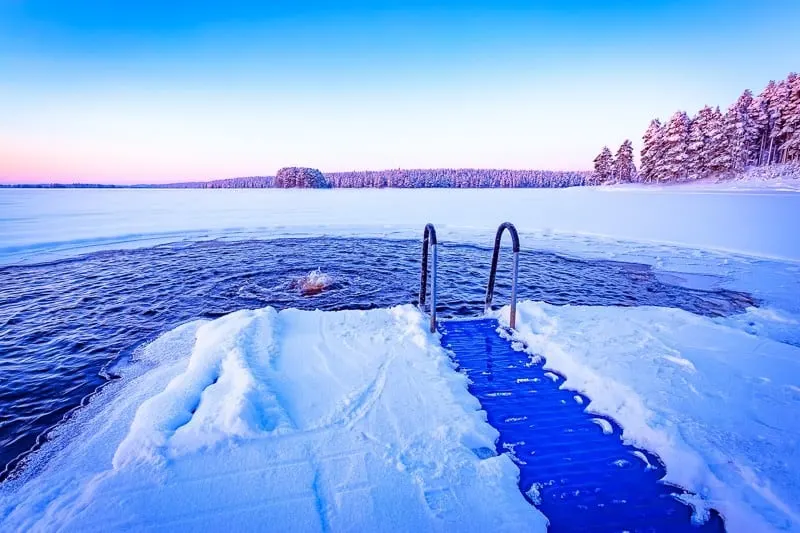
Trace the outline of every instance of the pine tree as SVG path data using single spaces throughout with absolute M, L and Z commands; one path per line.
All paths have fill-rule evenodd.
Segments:
M 707 168 L 709 173 L 715 173 L 726 172 L 730 170 L 732 165 L 730 144 L 725 125 L 724 117 L 718 107 L 713 110 L 710 118 L 708 128 L 708 135 L 707 139 L 708 143 L 706 152 L 707 162 Z
M 788 84 L 788 80 L 781 80 L 775 87 L 774 97 L 770 101 L 769 111 L 772 124 L 770 135 L 770 152 L 769 163 L 779 163 L 783 162 L 785 153 L 782 148 L 786 138 L 784 131 L 786 127 L 787 114 L 790 98 L 790 92 Z
M 758 128 L 750 113 L 753 97 L 751 91 L 746 90 L 728 110 L 725 116 L 725 127 L 730 149 L 731 167 L 733 171 L 742 171 L 748 164 L 752 164 L 757 157 L 758 137 Z
M 778 82 L 771 81 L 756 98 L 748 89 L 722 114 L 718 106 L 713 109 L 706 106 L 690 119 L 684 112 L 676 112 L 665 125 L 656 119 L 651 122 L 643 137 L 640 178 L 646 182 L 661 182 L 673 179 L 697 178 L 716 173 L 740 172 L 750 165 L 765 165 L 800 160 L 800 75 L 791 72 L 786 79 Z M 615 163 L 615 174 L 623 176 Z
M 685 112 L 679 111 L 672 116 L 665 129 L 664 140 L 664 175 L 662 179 L 668 179 L 677 180 L 684 179 L 688 174 L 688 150 L 690 119 Z
M 626 139 L 619 148 L 614 159 L 614 176 L 616 181 L 622 183 L 628 183 L 633 182 L 636 175 L 636 168 L 633 159 L 633 149 L 631 141 Z
M 661 175 L 661 168 L 663 153 L 663 146 L 664 128 L 658 118 L 651 121 L 643 137 L 643 145 L 641 151 L 641 172 L 644 182 L 650 182 L 658 181 Z
M 613 156 L 610 150 L 607 146 L 604 146 L 602 150 L 594 160 L 594 165 L 595 171 L 594 178 L 597 183 L 604 183 L 611 180 L 613 176 L 614 166 Z
M 774 97 L 776 86 L 775 82 L 771 80 L 762 92 L 751 102 L 750 115 L 754 122 L 757 132 L 756 150 L 757 150 L 756 164 L 761 165 L 768 164 L 769 154 L 769 144 L 772 122 L 769 110 L 771 101 Z
M 708 174 L 709 146 L 708 132 L 710 123 L 712 119 L 713 111 L 709 106 L 705 106 L 691 121 L 687 149 L 687 172 L 690 177 L 699 178 L 706 176 Z
M 786 81 L 786 97 L 787 101 L 783 109 L 785 114 L 783 122 L 783 126 L 779 134 L 781 141 L 780 148 L 783 154 L 783 161 L 795 160 L 800 158 L 800 76 L 791 72 Z

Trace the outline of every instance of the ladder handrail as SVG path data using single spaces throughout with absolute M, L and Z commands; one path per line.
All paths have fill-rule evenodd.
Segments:
M 430 330 L 432 333 L 436 331 L 436 304 L 437 288 L 436 284 L 437 260 L 437 238 L 435 229 L 432 223 L 428 223 L 424 229 L 422 254 L 421 277 L 421 281 L 419 297 L 419 307 L 424 311 L 427 293 L 428 263 L 429 248 L 432 249 L 431 272 L 431 288 L 430 311 L 431 320 L 430 323 Z
M 520 246 L 518 233 L 514 225 L 508 222 L 504 222 L 499 226 L 496 234 L 491 267 L 489 281 L 487 288 L 485 303 L 485 312 L 489 312 L 491 309 L 501 240 L 504 232 L 507 229 L 511 235 L 512 240 L 513 262 L 512 285 L 510 320 L 510 328 L 515 328 L 517 296 L 518 266 Z

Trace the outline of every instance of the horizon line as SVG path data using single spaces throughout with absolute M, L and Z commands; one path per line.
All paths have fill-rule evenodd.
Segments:
M 8 181 L 0 176 L 0 187 L 17 186 L 23 185 L 28 187 L 61 185 L 66 186 L 92 186 L 115 187 L 119 188 L 172 185 L 192 183 L 210 183 L 220 181 L 250 178 L 274 178 L 279 170 L 272 174 L 262 174 L 242 175 L 217 178 L 188 179 L 176 181 L 167 180 L 158 182 L 129 182 L 75 181 Z M 481 171 L 537 172 L 567 173 L 591 173 L 592 169 L 575 170 L 532 168 L 466 167 L 424 167 L 408 168 L 398 167 L 396 168 L 368 169 L 338 170 L 334 171 L 319 171 L 324 175 L 330 175 L 351 173 L 368 172 L 376 173 L 383 172 L 406 171 L 466 170 Z M 313 167 L 293 167 L 289 166 L 284 168 L 315 168 Z

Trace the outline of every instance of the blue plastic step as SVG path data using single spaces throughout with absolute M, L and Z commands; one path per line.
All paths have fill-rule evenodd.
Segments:
M 487 414 L 489 423 L 499 431 L 500 437 L 496 445 L 498 453 L 509 453 L 520 469 L 519 486 L 525 497 L 549 518 L 551 532 L 725 532 L 724 523 L 717 511 L 712 511 L 709 520 L 702 524 L 692 522 L 692 508 L 676 498 L 688 492 L 661 481 L 666 472 L 663 463 L 653 454 L 622 443 L 620 426 L 610 419 L 586 412 L 588 397 L 560 387 L 564 380 L 559 374 L 544 370 L 544 360 L 531 364 L 528 354 L 513 349 L 510 342 L 498 335 L 498 322 L 494 318 L 441 323 L 442 343 L 450 351 L 460 370 L 470 378 L 470 392 L 477 397 Z M 531 486 L 537 487 L 538 497 L 532 496 Z

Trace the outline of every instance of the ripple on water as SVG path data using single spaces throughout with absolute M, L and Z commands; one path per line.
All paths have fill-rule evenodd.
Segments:
M 49 263 L 1 267 L 0 277 L 0 480 L 4 479 L 48 430 L 112 377 L 108 365 L 131 354 L 136 347 L 183 322 L 198 318 L 215 318 L 242 308 L 271 307 L 330 310 L 379 308 L 416 301 L 419 288 L 419 241 L 312 238 L 265 241 L 207 241 L 128 250 L 105 251 Z M 656 277 L 648 266 L 630 263 L 568 259 L 548 252 L 521 252 L 519 297 L 561 304 L 636 306 L 649 305 L 675 307 L 710 317 L 737 313 L 755 304 L 749 295 L 725 290 L 703 290 L 674 285 Z M 481 313 L 491 251 L 477 246 L 444 244 L 439 247 L 439 313 L 444 317 L 474 316 Z M 510 298 L 510 254 L 502 254 L 494 301 L 499 305 Z M 306 296 L 297 281 L 317 269 L 334 280 L 320 292 Z

